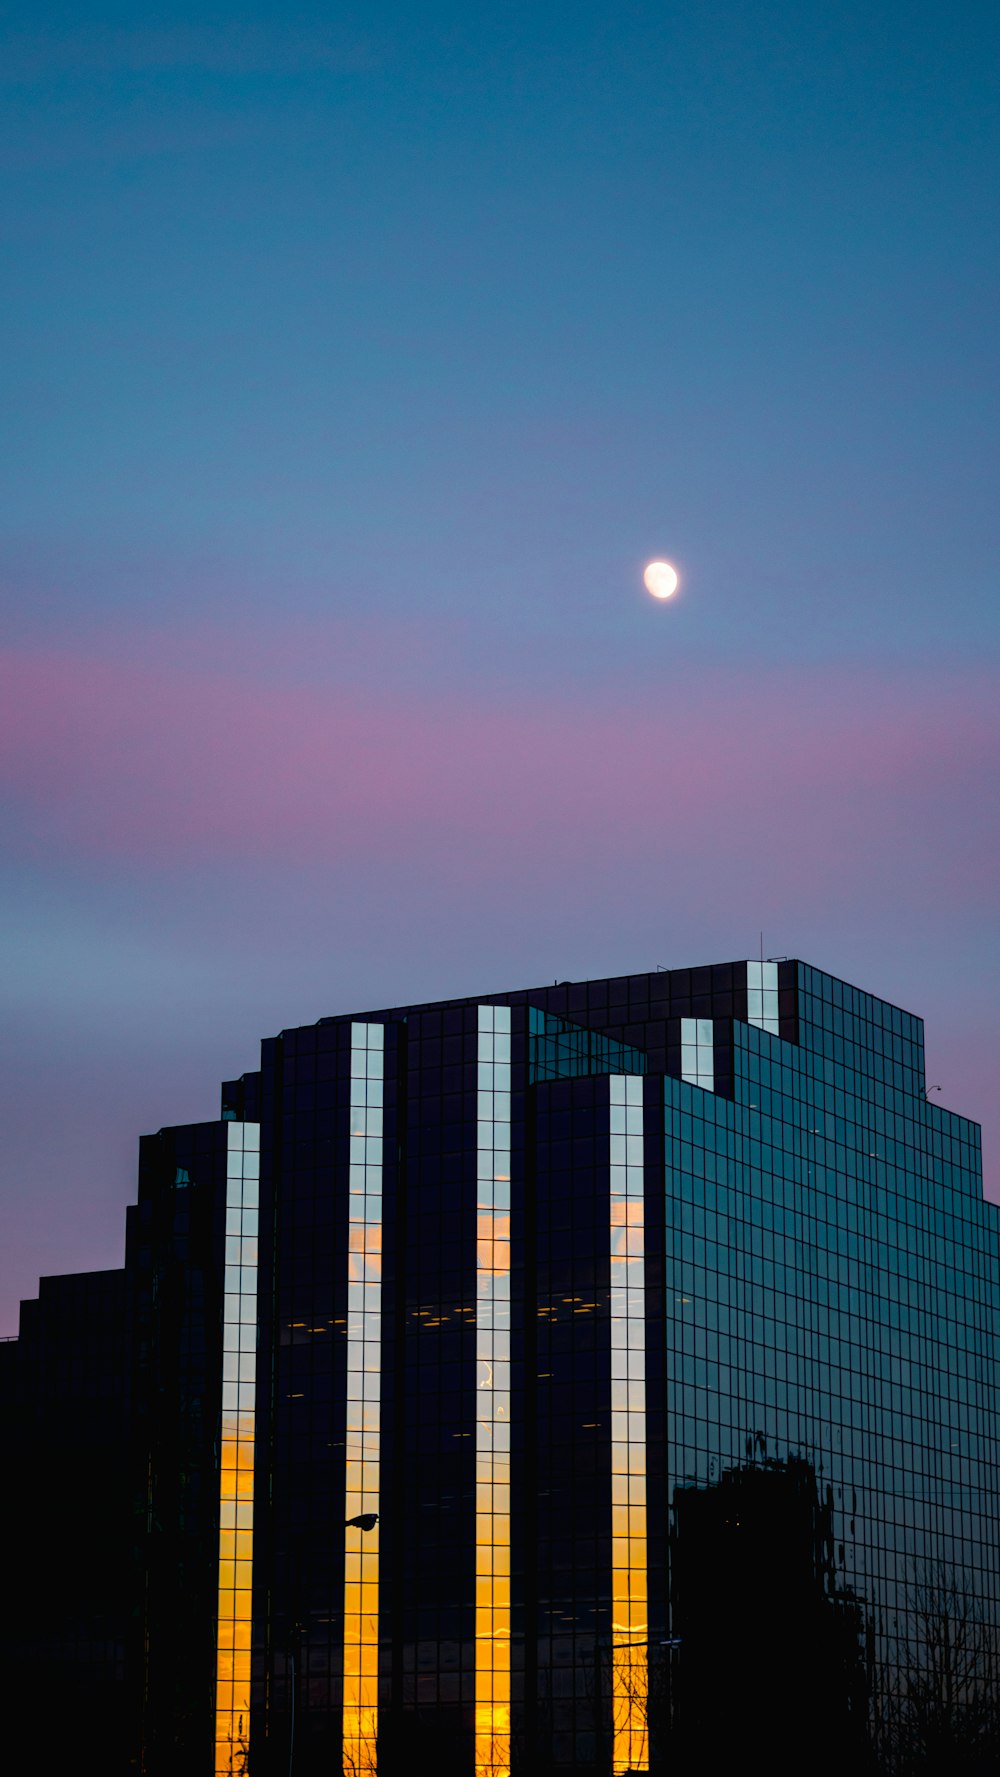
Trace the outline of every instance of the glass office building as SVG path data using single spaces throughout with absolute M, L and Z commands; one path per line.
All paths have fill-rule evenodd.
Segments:
M 159 1774 L 396 1773 L 424 1765 L 442 1777 L 688 1771 L 753 1750 L 775 1772 L 888 1747 L 941 1623 L 957 1613 L 985 1651 L 1000 1627 L 995 1360 L 1000 1302 L 998 1211 L 982 1197 L 978 1129 L 926 1097 L 920 1019 L 796 961 L 668 971 L 330 1017 L 263 1042 L 260 1070 L 224 1085 L 221 1120 L 144 1138 L 124 1276 L 113 1285 L 127 1360 L 118 1425 L 132 1505 L 113 1571 L 131 1574 L 129 1649 L 117 1666 L 132 1769 Z M 12 1360 L 0 1372 L 17 1400 L 45 1385 Z

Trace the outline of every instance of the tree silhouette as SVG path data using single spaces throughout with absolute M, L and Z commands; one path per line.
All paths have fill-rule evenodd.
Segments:
M 881 1671 L 876 1694 L 875 1732 L 883 1768 L 900 1777 L 993 1777 L 1000 1763 L 1000 1639 L 996 1624 L 988 1619 L 981 1600 L 967 1588 L 954 1569 L 941 1565 L 921 1569 L 907 1592 L 906 1629 L 895 1637 L 887 1664 Z

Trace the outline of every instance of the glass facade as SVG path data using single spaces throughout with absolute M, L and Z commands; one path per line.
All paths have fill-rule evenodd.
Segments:
M 735 1025 L 735 1088 L 731 1101 L 665 1080 L 666 1316 L 668 1471 L 677 1486 L 711 1488 L 748 1467 L 774 1476 L 792 1460 L 807 1460 L 828 1503 L 829 1594 L 863 1606 L 867 1642 L 889 1714 L 900 1705 L 922 1638 L 920 1599 L 948 1577 L 987 1623 L 998 1623 L 998 1507 L 991 1477 L 997 1416 L 991 1357 L 998 1333 L 997 1211 L 981 1198 L 977 1128 L 926 1101 L 920 1021 L 852 987 L 800 965 L 797 1044 L 750 1023 Z M 671 1627 L 685 1652 L 686 1623 L 682 1604 Z
M 147 1777 L 235 1772 L 395 1776 L 426 1764 L 439 1777 L 603 1777 L 730 1764 L 750 1746 L 777 1773 L 819 1758 L 851 1769 L 872 1751 L 896 1769 L 931 1657 L 961 1617 L 985 1649 L 1000 1632 L 1000 1521 L 995 1492 L 1000 1265 L 997 1210 L 982 1199 L 977 1129 L 926 1097 L 920 1020 L 802 963 L 756 961 L 576 983 L 334 1017 L 265 1041 L 259 1071 L 225 1083 L 221 1120 L 145 1137 L 120 1302 L 134 1521 L 145 1525 L 132 1559 L 134 1735 Z M 986 1670 L 968 1680 L 982 1703 Z
M 215 1777 L 228 1777 L 247 1766 L 249 1756 L 255 1434 L 259 1188 L 259 1124 L 230 1122 L 227 1131 L 226 1217 L 220 1450 L 216 1684 Z
M 243 1760 L 237 1709 L 233 1745 L 216 1759 L 220 1678 L 219 1598 L 222 1490 L 235 1472 L 238 1404 L 223 1411 L 225 1373 L 242 1362 L 244 1386 L 254 1381 L 254 1292 L 243 1293 L 230 1266 L 239 1267 L 230 1201 L 242 1200 L 243 1157 L 230 1143 L 230 1125 L 214 1122 L 166 1129 L 140 1142 L 138 1203 L 128 1213 L 125 1278 L 130 1323 L 126 1340 L 131 1368 L 130 1483 L 135 1492 L 129 1526 L 136 1539 L 131 1557 L 143 1583 L 133 1607 L 132 1667 L 139 1690 L 142 1756 L 149 1773 L 196 1764 L 209 1773 L 223 1757 L 239 1772 Z M 227 1593 L 237 1591 L 234 1550 Z M 252 1477 L 243 1448 L 243 1486 Z M 232 1598 L 228 1621 L 236 1624 L 236 1599 Z M 245 1313 L 244 1333 L 230 1331 Z M 226 1638 L 235 1646 L 235 1627 Z
M 681 1018 L 681 1068 L 683 1080 L 709 1091 L 714 1091 L 714 1041 L 712 1019 Z
M 529 1080 L 534 1083 L 552 1080 L 607 1074 L 615 1069 L 630 1069 L 638 1073 L 645 1072 L 646 1058 L 640 1049 L 528 1006 L 529 1053 Z
M 11 1767 L 33 1769 L 60 1762 L 59 1747 L 71 1727 L 74 1749 L 123 1772 L 137 1734 L 135 1672 L 129 1670 L 129 1634 L 135 1594 L 131 1567 L 134 1513 L 129 1456 L 130 1391 L 125 1276 L 120 1270 L 41 1279 L 38 1298 L 22 1303 L 19 1339 L 0 1342 L 0 1399 L 3 1403 L 4 1453 L 0 1471 L 0 1509 L 5 1530 L 0 1659 Z M 21 1756 L 14 1751 L 18 1727 L 25 1735 Z
M 345 1768 L 365 1777 L 377 1770 L 379 1635 L 379 1531 L 377 1523 L 367 1527 L 351 1521 L 380 1513 L 382 1230 L 384 1031 L 380 1024 L 351 1025 L 351 1053 L 346 1412 L 345 1459 L 346 1463 L 343 1631 L 343 1743 Z
M 647 1553 L 647 1445 L 645 1361 L 646 1329 L 645 1254 L 645 1184 L 643 1090 L 642 1076 L 615 1076 L 610 1079 L 610 1293 L 612 1501 L 612 1649 L 613 1773 L 648 1770 L 648 1657 L 649 1623 Z
M 476 1470 L 475 1777 L 509 1777 L 511 1757 L 511 1446 L 510 1326 L 511 1322 L 511 1011 L 505 1006 L 478 1007 L 477 1111 L 476 1404 Z
M 747 1022 L 776 1035 L 780 1032 L 778 972 L 777 962 L 748 961 L 746 965 Z

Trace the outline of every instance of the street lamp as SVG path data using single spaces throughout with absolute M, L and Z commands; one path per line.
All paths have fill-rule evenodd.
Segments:
M 290 1675 L 290 1722 L 288 1774 L 292 1777 L 294 1759 L 295 1739 L 296 1664 L 294 1651 L 290 1651 L 289 1655 Z M 379 1514 L 375 1512 L 364 1512 L 345 1521 L 345 1527 L 357 1528 L 364 1533 L 372 1531 L 378 1522 Z

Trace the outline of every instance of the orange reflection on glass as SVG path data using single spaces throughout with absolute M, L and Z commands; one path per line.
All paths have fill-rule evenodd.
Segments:
M 353 1283 L 375 1282 L 380 1284 L 382 1273 L 382 1226 L 365 1226 L 352 1222 L 349 1231 L 349 1281 Z M 357 1205 L 352 1197 L 351 1213 L 364 1213 L 364 1197 Z M 381 1217 L 381 1191 L 378 1195 L 377 1212 Z M 357 1086 L 358 1082 L 352 1082 L 352 1086 Z M 366 1173 L 371 1168 L 365 1166 Z
M 349 1178 L 347 1397 L 345 1518 L 379 1511 L 382 1234 L 384 1027 L 356 1022 L 352 1024 L 351 1143 Z M 349 1525 L 345 1530 L 342 1738 L 344 1771 L 355 1777 L 374 1777 L 377 1767 L 379 1635 L 379 1532 L 377 1524 L 369 1533 Z
M 474 1764 L 476 1777 L 509 1777 L 511 1736 L 510 1466 L 510 1008 L 481 1006 L 478 1010 L 477 1267 L 476 1519 L 475 1528 L 476 1570 Z
M 648 1770 L 648 1625 L 646 1481 L 644 1203 L 642 1076 L 615 1076 L 609 1080 L 611 1141 L 609 1236 L 610 1240 L 612 1404 L 611 1415 L 612 1459 L 612 1769 L 615 1774 Z
M 477 1214 L 477 1268 L 480 1273 L 487 1272 L 508 1275 L 510 1267 L 510 1212 L 498 1214 L 480 1207 Z M 480 1189 L 485 1183 L 481 1179 Z
M 249 1709 L 252 1609 L 252 1554 L 254 1463 L 258 1193 L 259 1189 L 259 1124 L 228 1124 L 226 1215 L 227 1269 L 223 1319 L 223 1371 L 220 1440 L 220 1521 L 217 1604 L 216 1706 L 214 1771 L 217 1777 L 232 1777 L 249 1769 Z

